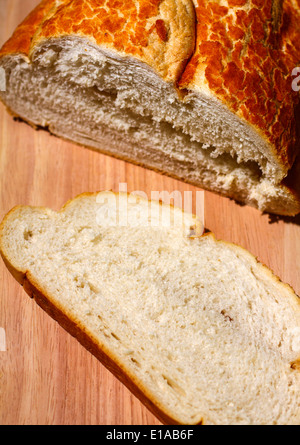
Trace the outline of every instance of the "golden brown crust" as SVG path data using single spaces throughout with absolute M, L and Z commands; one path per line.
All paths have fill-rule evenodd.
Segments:
M 299 0 L 285 0 L 282 7 L 282 0 L 227 0 L 223 1 L 211 0 L 194 0 L 197 17 L 197 38 L 196 49 L 179 83 L 181 88 L 205 90 L 214 95 L 240 117 L 255 127 L 256 129 L 270 145 L 285 174 L 291 167 L 300 148 L 300 143 L 296 135 L 296 125 L 295 110 L 299 100 L 299 93 L 292 91 L 292 70 L 300 62 L 300 15 Z
M 21 54 L 29 58 L 43 41 L 75 34 L 124 56 L 132 56 L 148 64 L 166 80 L 176 82 L 180 88 L 208 92 L 223 103 L 232 111 L 256 129 L 269 146 L 283 175 L 287 175 L 300 151 L 300 138 L 298 133 L 300 124 L 299 93 L 292 90 L 292 70 L 300 60 L 300 0 L 284 0 L 283 7 L 281 0 L 194 0 L 197 18 L 194 13 L 191 0 L 126 0 L 122 2 L 118 0 L 72 0 L 43 0 L 18 28 L 0 52 L 0 57 L 9 54 Z M 300 209 L 300 194 L 297 189 L 299 180 L 294 174 L 290 174 L 283 184 L 294 203 L 292 212 L 283 210 L 282 214 L 297 214 Z M 197 42 L 194 50 L 195 32 L 195 23 L 197 23 Z
M 132 56 L 148 64 L 167 81 L 176 82 L 181 74 L 194 48 L 195 39 L 194 12 L 191 0 L 125 0 L 121 2 L 117 0 L 78 0 L 44 0 L 25 20 L 16 30 L 13 35 L 0 51 L 0 56 L 17 53 L 22 53 L 29 58 L 39 44 L 46 40 L 72 35 L 83 37 L 104 48 L 115 51 L 124 56 Z
M 28 57 L 33 36 L 42 22 L 50 11 L 52 10 L 56 3 L 56 0 L 42 0 L 40 4 L 28 15 L 22 23 L 18 26 L 13 34 L 7 42 L 2 46 L 0 53 L 0 57 L 11 54 L 22 54 L 27 57 Z
M 97 44 L 125 55 L 130 55 L 143 60 L 169 80 L 178 81 L 180 88 L 206 88 L 238 115 L 254 126 L 274 148 L 274 152 L 286 173 L 290 169 L 300 148 L 299 141 L 296 136 L 295 108 L 299 100 L 299 94 L 291 89 L 292 78 L 290 73 L 300 60 L 300 15 L 299 0 L 285 0 L 282 9 L 280 0 L 228 0 L 224 2 L 208 0 L 194 0 L 197 18 L 197 39 L 196 48 L 192 56 L 195 35 L 193 23 L 194 19 L 190 0 L 152 0 L 126 1 L 111 0 L 108 5 L 106 0 L 97 1 L 89 0 L 43 0 L 16 30 L 0 52 L 0 56 L 16 53 L 21 53 L 27 56 L 44 40 L 75 34 L 92 40 Z M 187 60 L 192 54 L 191 59 L 180 78 Z

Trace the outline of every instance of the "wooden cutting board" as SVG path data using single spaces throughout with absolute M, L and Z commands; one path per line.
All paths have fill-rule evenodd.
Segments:
M 142 424 L 159 425 L 157 419 L 91 355 L 37 306 L 14 280 L 0 261 L 0 424 L 107 424 Z M 69 199 L 84 191 L 118 190 L 120 183 L 127 183 L 128 191 L 138 190 L 146 192 L 150 198 L 151 191 L 191 191 L 195 197 L 196 188 L 144 169 L 77 146 L 60 140 L 43 131 L 36 131 L 24 123 L 15 122 L 1 104 L 0 111 L 0 219 L 14 206 L 20 204 L 47 206 L 57 210 Z M 296 292 L 300 295 L 300 218 L 277 218 L 264 215 L 252 208 L 238 205 L 232 201 L 205 191 L 205 226 L 220 238 L 239 244 L 254 254 L 283 280 L 293 286 Z M 0 0 L 0 46 L 9 37 L 16 26 L 38 2 L 38 0 Z M 3 347 L 4 332 L 6 336 L 6 348 Z

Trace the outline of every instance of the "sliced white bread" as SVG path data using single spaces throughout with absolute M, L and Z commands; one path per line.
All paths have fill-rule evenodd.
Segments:
M 203 232 L 195 217 L 182 213 L 179 209 L 124 194 L 101 193 L 81 195 L 69 202 L 58 212 L 45 208 L 22 206 L 14 208 L 3 220 L 0 230 L 0 250 L 6 265 L 30 296 L 107 367 L 164 423 L 197 424 L 300 424 L 300 300 L 289 286 L 283 283 L 267 268 L 241 247 L 218 240 L 211 234 L 199 235 Z

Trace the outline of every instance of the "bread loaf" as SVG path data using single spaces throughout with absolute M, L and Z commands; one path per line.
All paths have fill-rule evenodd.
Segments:
M 111 155 L 142 165 L 254 206 L 263 211 L 285 215 L 297 215 L 300 210 L 300 191 L 297 158 L 299 150 L 299 93 L 292 90 L 292 71 L 299 62 L 300 44 L 300 0 L 145 0 L 127 0 L 120 2 L 100 0 L 43 0 L 18 28 L 0 52 L 0 65 L 6 72 L 6 91 L 1 93 L 1 99 L 12 113 L 37 127 L 47 128 L 53 134 Z
M 164 423 L 195 424 L 300 424 L 300 300 L 289 286 L 283 283 L 249 253 L 236 245 L 216 240 L 212 234 L 199 236 L 203 231 L 195 218 L 175 208 L 124 194 L 114 195 L 110 192 L 95 194 L 84 194 L 71 201 L 58 213 L 46 208 L 20 206 L 13 209 L 4 219 L 0 228 L 0 250 L 7 267 L 31 297 L 106 366 Z

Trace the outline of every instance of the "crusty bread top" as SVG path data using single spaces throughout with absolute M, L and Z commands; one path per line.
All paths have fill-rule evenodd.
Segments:
M 300 119 L 300 115 L 296 116 L 296 106 L 299 101 L 299 94 L 292 90 L 292 71 L 300 59 L 300 13 L 299 0 L 227 0 L 223 1 L 195 0 L 197 16 L 197 39 L 196 50 L 181 79 L 180 86 L 187 89 L 205 90 L 219 99 L 242 118 L 256 127 L 261 135 L 273 146 L 274 152 L 287 172 L 293 163 L 300 146 L 296 136 L 296 121 Z
M 110 0 L 85 1 L 79 0 L 43 0 L 40 4 L 17 29 L 13 36 L 4 46 L 0 52 L 0 56 L 20 51 L 29 57 L 36 47 L 46 39 L 56 38 L 71 35 L 78 35 L 87 38 L 96 44 L 111 50 L 115 50 L 124 56 L 133 56 L 148 64 L 166 80 L 175 82 L 183 71 L 187 61 L 192 54 L 195 42 L 194 12 L 192 0 L 141 0 L 137 1 L 127 0 L 120 1 Z M 19 45 L 20 36 L 24 43 Z
M 42 0 L 41 2 L 25 19 L 16 29 L 11 37 L 3 46 L 0 51 L 0 55 L 3 56 L 15 53 L 19 53 L 23 54 L 28 57 L 30 49 L 33 36 L 42 22 L 43 22 L 49 11 L 55 8 L 56 0 Z
M 181 0 L 125 0 L 121 2 L 117 0 L 43 0 L 40 4 L 18 28 L 0 52 L 0 56 L 21 53 L 29 57 L 42 42 L 49 39 L 75 34 L 86 38 L 96 44 L 117 52 L 122 56 L 133 56 L 148 64 L 166 80 L 177 83 L 181 89 L 197 91 L 218 99 L 241 118 L 254 127 L 269 144 L 270 149 L 282 170 L 282 177 L 286 176 L 293 164 L 300 147 L 297 129 L 300 119 L 299 106 L 299 93 L 292 90 L 292 69 L 298 64 L 300 57 L 300 0 Z

